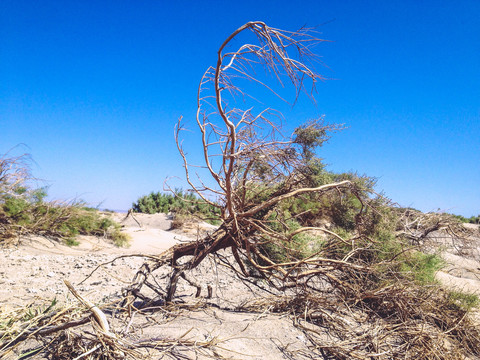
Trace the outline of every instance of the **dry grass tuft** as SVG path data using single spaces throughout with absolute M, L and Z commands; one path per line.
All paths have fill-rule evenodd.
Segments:
M 391 285 L 367 292 L 355 301 L 349 301 L 341 294 L 315 294 L 304 292 L 288 296 L 267 298 L 254 301 L 244 307 L 250 311 L 271 311 L 290 314 L 293 318 L 295 325 L 304 331 L 310 342 L 307 352 L 317 354 L 319 358 L 334 359 L 459 359 L 480 358 L 480 330 L 475 326 L 467 312 L 453 305 L 447 292 L 435 287 L 427 289 L 420 286 L 395 286 Z

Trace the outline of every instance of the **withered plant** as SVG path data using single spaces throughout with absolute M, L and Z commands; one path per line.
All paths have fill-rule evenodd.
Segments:
M 197 266 L 207 255 L 226 248 L 230 249 L 243 273 L 247 274 L 245 260 L 267 278 L 280 280 L 283 286 L 295 284 L 317 273 L 324 273 L 329 280 L 335 277 L 324 267 L 353 266 L 346 262 L 322 258 L 321 252 L 305 259 L 299 259 L 293 251 L 284 262 L 276 262 L 268 257 L 263 250 L 270 244 L 287 248 L 292 237 L 303 232 L 317 230 L 332 235 L 336 241 L 347 242 L 339 236 L 325 228 L 302 227 L 289 232 L 275 230 L 269 222 L 278 204 L 303 195 L 314 194 L 318 196 L 333 191 L 350 191 L 362 201 L 361 192 L 349 179 L 314 187 L 305 187 L 305 172 L 308 167 L 308 151 L 328 138 L 328 133 L 339 127 L 323 124 L 323 119 L 310 122 L 297 133 L 286 137 L 281 134 L 279 114 L 269 108 L 256 111 L 254 107 L 244 108 L 237 107 L 248 95 L 234 82 L 247 80 L 274 92 L 263 79 L 255 74 L 255 69 L 262 67 L 281 83 L 286 80 L 293 86 L 295 100 L 303 93 L 313 97 L 316 83 L 323 78 L 314 71 L 309 62 L 314 58 L 311 48 L 322 40 L 315 37 L 311 31 L 305 30 L 290 32 L 272 28 L 261 22 L 249 22 L 232 33 L 219 48 L 216 67 L 209 67 L 202 77 L 198 89 L 196 123 L 201 135 L 203 162 L 201 167 L 211 177 L 208 181 L 192 173 L 192 167 L 182 146 L 181 133 L 184 128 L 181 118 L 176 127 L 176 142 L 183 161 L 187 181 L 193 191 L 206 202 L 213 206 L 220 208 L 222 224 L 212 235 L 189 243 L 177 245 L 161 255 L 158 260 L 145 263 L 136 276 L 127 294 L 137 296 L 151 272 L 164 265 L 172 266 L 172 273 L 167 288 L 166 301 L 171 301 L 175 293 L 178 278 Z M 241 45 L 238 49 L 230 50 L 239 36 L 247 32 L 254 35 L 256 42 Z M 179 260 L 187 256 L 191 257 L 180 264 Z
M 355 176 L 338 176 L 328 183 L 321 180 L 321 166 L 314 156 L 314 149 L 327 140 L 331 131 L 339 130 L 341 126 L 326 125 L 321 118 L 300 126 L 289 137 L 281 133 L 281 115 L 272 109 L 250 106 L 250 97 L 243 87 L 248 81 L 279 96 L 268 81 L 274 79 L 283 86 L 291 86 L 295 103 L 302 93 L 313 98 L 316 84 L 324 78 L 314 71 L 312 63 L 315 57 L 311 49 L 321 41 L 308 29 L 292 32 L 272 28 L 261 22 L 249 22 L 232 33 L 218 49 L 216 66 L 208 68 L 202 77 L 198 88 L 196 122 L 201 141 L 202 165 L 192 165 L 182 143 L 183 119 L 178 120 L 175 139 L 184 165 L 186 178 L 191 190 L 208 204 L 220 209 L 222 223 L 215 232 L 197 240 L 179 244 L 143 264 L 126 290 L 126 302 L 130 307 L 137 297 L 145 299 L 141 288 L 146 285 L 162 296 L 167 303 L 174 301 L 177 283 L 181 277 L 197 288 L 199 294 L 201 286 L 188 278 L 189 271 L 195 268 L 208 256 L 223 250 L 231 253 L 234 262 L 231 266 L 243 280 L 254 275 L 285 295 L 267 301 L 268 308 L 291 313 L 305 330 L 312 345 L 307 350 L 325 358 L 351 359 L 360 358 L 453 359 L 479 355 L 480 333 L 471 323 L 465 312 L 451 305 L 446 294 L 432 285 L 425 287 L 414 278 L 425 257 L 414 256 L 418 248 L 410 232 L 407 237 L 404 230 L 395 235 L 396 217 L 386 206 L 386 200 L 373 194 L 371 183 L 364 178 Z M 170 267 L 171 271 L 164 286 L 149 280 L 153 272 L 162 267 Z M 330 220 L 343 215 L 345 227 L 338 228 L 314 219 L 319 214 Z M 293 211 L 298 202 L 318 204 L 311 208 Z M 238 45 L 237 39 L 248 34 L 256 41 Z M 304 323 L 319 325 L 328 332 L 324 336 Z M 264 309 L 265 301 L 261 300 L 248 306 L 252 309 Z M 267 76 L 260 75 L 258 69 L 266 70 Z
M 18 195 L 18 188 L 24 184 L 27 181 L 32 178 L 29 165 L 30 161 L 30 156 L 26 153 L 15 156 L 11 156 L 8 151 L 6 154 L 0 155 L 0 198 L 7 196 L 14 196 Z

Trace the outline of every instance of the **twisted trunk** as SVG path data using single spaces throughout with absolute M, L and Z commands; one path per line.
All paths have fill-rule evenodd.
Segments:
M 131 305 L 136 297 L 140 296 L 140 291 L 151 273 L 165 265 L 170 266 L 174 269 L 167 287 L 167 292 L 166 301 L 170 302 L 175 294 L 178 278 L 186 271 L 196 268 L 207 255 L 215 252 L 235 245 L 228 226 L 224 224 L 211 235 L 209 235 L 203 239 L 175 245 L 161 254 L 154 260 L 149 260 L 144 263 L 137 272 L 130 286 L 125 290 L 126 304 Z M 184 264 L 178 265 L 178 260 L 186 256 L 194 256 Z

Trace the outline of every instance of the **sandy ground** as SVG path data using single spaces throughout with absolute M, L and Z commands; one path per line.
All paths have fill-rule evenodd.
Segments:
M 140 254 L 158 254 L 179 242 L 194 238 L 198 232 L 212 231 L 212 227 L 205 223 L 200 229 L 190 225 L 187 234 L 170 231 L 171 220 L 167 215 L 161 214 L 152 215 L 140 214 L 124 219 L 126 214 L 113 214 L 115 219 L 123 223 L 125 232 L 132 236 L 131 246 L 127 248 L 118 248 L 104 239 L 92 237 L 80 237 L 80 246 L 72 247 L 61 245 L 56 241 L 38 237 L 22 238 L 18 246 L 0 249 L 0 306 L 2 310 L 33 304 L 47 304 L 55 298 L 61 302 L 74 302 L 62 280 L 69 280 L 78 292 L 93 302 L 102 303 L 118 301 L 122 288 L 129 284 L 136 271 L 145 260 Z M 194 299 L 196 289 L 185 282 L 179 282 L 178 293 L 180 300 L 199 302 L 202 306 L 180 310 L 172 316 L 164 311 L 155 311 L 147 316 L 139 315 L 127 324 L 120 319 L 111 319 L 115 331 L 126 331 L 132 340 L 138 341 L 143 338 L 158 336 L 177 338 L 188 332 L 184 339 L 194 341 L 219 341 L 218 353 L 230 359 L 259 359 L 263 360 L 289 358 L 285 353 L 285 347 L 292 351 L 305 349 L 307 343 L 304 334 L 292 324 L 290 317 L 269 313 L 261 314 L 235 311 L 237 306 L 262 294 L 242 283 L 230 271 L 207 259 L 193 273 L 194 280 L 201 284 L 204 296 L 209 285 L 214 289 L 212 299 Z M 468 244 L 453 244 L 452 239 L 439 233 L 436 240 L 448 265 L 436 275 L 438 280 L 453 289 L 480 294 L 480 232 L 478 227 L 472 230 L 479 235 L 472 237 Z M 215 355 L 209 350 L 196 350 L 186 347 L 181 354 L 192 358 L 206 359 Z M 156 277 L 160 279 L 163 275 L 160 269 Z
M 79 237 L 80 246 L 71 247 L 61 244 L 55 240 L 34 236 L 21 238 L 18 246 L 0 250 L 0 305 L 17 306 L 44 299 L 48 300 L 65 297 L 67 293 L 63 280 L 67 280 L 78 287 L 79 291 L 94 291 L 93 297 L 99 301 L 99 295 L 107 295 L 120 289 L 127 284 L 143 261 L 142 257 L 129 257 L 118 259 L 112 264 L 105 265 L 85 282 L 81 283 L 97 266 L 111 261 L 120 255 L 149 254 L 158 254 L 167 249 L 178 242 L 188 240 L 187 236 L 168 231 L 171 222 L 166 214 L 141 215 L 141 228 L 130 218 L 125 221 L 123 231 L 131 235 L 131 245 L 127 248 L 118 248 L 104 238 L 84 236 Z M 125 214 L 114 214 L 115 218 L 120 221 L 124 218 Z
M 438 281 L 448 288 L 454 290 L 474 294 L 480 296 L 480 226 L 471 224 L 464 225 L 468 232 L 464 234 L 465 239 L 461 241 L 455 239 L 451 236 L 444 233 L 438 232 L 432 234 L 431 238 L 434 244 L 436 244 L 435 250 L 445 261 L 446 265 L 442 270 L 437 272 L 436 277 Z
M 157 254 L 179 242 L 194 238 L 197 233 L 213 230 L 209 224 L 203 224 L 200 230 L 191 225 L 186 234 L 169 231 L 171 221 L 166 214 L 146 215 L 135 215 L 141 227 L 131 217 L 124 221 L 124 231 L 132 236 L 131 247 L 123 249 L 115 247 L 106 240 L 93 237 L 80 237 L 80 246 L 70 247 L 62 245 L 55 241 L 39 237 L 22 238 L 17 247 L 0 249 L 0 308 L 4 311 L 22 306 L 49 304 L 55 298 L 62 303 L 76 302 L 62 281 L 69 280 L 81 295 L 96 303 L 105 303 L 118 301 L 122 288 L 129 284 L 135 273 L 144 261 L 144 257 L 126 256 L 137 254 Z M 214 341 L 218 343 L 215 352 L 230 359 L 283 359 L 285 347 L 292 351 L 305 349 L 306 339 L 302 331 L 294 327 L 290 318 L 280 315 L 239 312 L 235 310 L 237 306 L 260 295 L 238 281 L 233 273 L 207 259 L 193 273 L 194 280 L 202 285 L 202 296 L 206 296 L 208 285 L 214 289 L 212 299 L 194 299 L 196 289 L 185 282 L 179 282 L 177 292 L 180 300 L 193 301 L 195 305 L 169 314 L 164 311 L 155 311 L 147 315 L 136 314 L 127 326 L 123 318 L 110 318 L 111 324 L 115 332 L 126 331 L 131 341 L 139 341 L 143 338 L 161 337 L 175 339 L 181 337 L 187 341 Z M 216 356 L 211 350 L 190 346 L 177 349 L 179 357 L 210 359 Z M 117 220 L 122 221 L 125 214 L 114 214 Z M 163 273 L 160 269 L 155 276 L 160 279 Z

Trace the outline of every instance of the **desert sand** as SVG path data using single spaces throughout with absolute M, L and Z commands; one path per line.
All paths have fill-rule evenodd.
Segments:
M 119 301 L 122 289 L 128 284 L 145 259 L 141 255 L 155 255 L 182 241 L 194 239 L 197 233 L 212 231 L 213 227 L 207 224 L 192 226 L 181 233 L 170 230 L 171 218 L 164 214 L 149 215 L 139 214 L 125 219 L 125 214 L 112 214 L 115 219 L 123 223 L 125 232 L 132 236 L 131 245 L 127 248 L 118 248 L 103 238 L 91 237 L 80 237 L 80 246 L 68 247 L 54 240 L 36 236 L 21 238 L 16 246 L 0 249 L 0 308 L 4 311 L 21 306 L 48 304 L 55 298 L 62 304 L 76 301 L 69 293 L 63 281 L 69 280 L 79 293 L 95 303 L 104 303 Z M 238 305 L 261 295 L 236 279 L 235 274 L 213 262 L 206 260 L 194 272 L 195 281 L 202 285 L 202 295 L 206 294 L 207 285 L 213 287 L 213 298 L 194 299 L 195 288 L 184 282 L 179 283 L 178 293 L 180 301 L 184 299 L 186 304 L 203 303 L 198 307 L 187 307 L 169 316 L 164 311 L 153 311 L 147 316 L 138 314 L 128 325 L 116 318 L 111 319 L 114 330 L 118 332 L 126 331 L 132 341 L 139 341 L 143 338 L 153 337 L 177 338 L 187 333 L 182 339 L 195 342 L 212 341 L 219 343 L 215 351 L 225 357 L 235 359 L 284 359 L 285 349 L 293 351 L 305 349 L 307 341 L 303 332 L 293 324 L 289 316 L 267 312 L 262 314 L 235 311 Z M 447 287 L 480 295 L 480 234 L 478 226 L 472 230 L 479 235 L 472 237 L 469 243 L 460 246 L 444 235 L 436 234 L 439 249 L 448 266 L 437 273 L 437 279 Z M 204 359 L 216 355 L 209 349 L 195 349 L 187 347 L 180 351 L 182 355 Z M 156 275 L 161 277 L 162 270 Z

